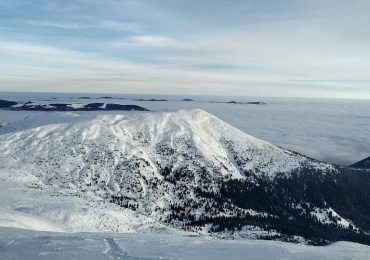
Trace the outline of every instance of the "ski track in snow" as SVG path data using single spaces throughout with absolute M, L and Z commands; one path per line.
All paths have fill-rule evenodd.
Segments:
M 150 258 L 136 257 L 128 254 L 125 250 L 121 248 L 121 245 L 116 242 L 115 238 L 110 237 L 104 239 L 107 245 L 107 249 L 102 253 L 106 253 L 109 256 L 114 259 L 133 260 L 148 260 L 159 259 L 157 258 Z M 161 257 L 160 259 L 166 259 Z
M 114 238 L 109 237 L 111 238 L 105 238 L 105 240 L 107 244 L 107 249 L 108 250 L 104 251 L 108 255 L 115 259 L 128 259 L 129 256 L 128 255 L 117 243 L 114 239 Z

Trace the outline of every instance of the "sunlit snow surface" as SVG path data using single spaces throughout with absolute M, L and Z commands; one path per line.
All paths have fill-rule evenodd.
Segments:
M 45 232 L 8 228 L 0 228 L 0 259 L 7 259 L 215 259 L 341 259 L 369 259 L 370 247 L 346 242 L 339 242 L 326 247 L 316 247 L 272 241 L 240 240 L 220 240 L 204 238 L 162 234 L 119 234 L 97 233 L 65 233 Z

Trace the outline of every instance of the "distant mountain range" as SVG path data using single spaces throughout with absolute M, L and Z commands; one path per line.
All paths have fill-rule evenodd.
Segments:
M 309 158 L 301 154 L 287 150 L 245 134 L 214 116 L 200 109 L 170 113 L 149 112 L 129 114 L 122 116 L 101 116 L 88 121 L 49 125 L 0 135 L 0 160 L 2 179 L 25 187 L 55 197 L 72 196 L 86 201 L 85 205 L 78 203 L 74 207 L 82 207 L 85 211 L 98 205 L 118 205 L 116 213 L 128 211 L 150 219 L 159 226 L 225 238 L 238 237 L 272 239 L 296 242 L 306 242 L 317 245 L 343 240 L 358 242 L 370 245 L 370 172 L 366 170 L 332 165 Z M 83 216 L 98 222 L 100 227 L 120 226 L 122 222 L 107 221 L 101 213 Z M 47 216 L 58 216 L 68 209 L 60 207 Z M 34 213 L 45 217 L 45 209 L 40 209 Z M 129 225 L 134 220 L 127 218 L 125 224 Z M 34 212 L 37 205 L 30 205 Z M 12 173 L 4 177 L 5 172 Z M 48 200 L 45 194 L 42 200 Z M 62 221 L 71 221 L 64 217 Z
M 263 105 L 267 103 L 265 103 L 260 101 L 256 101 L 244 102 L 235 101 L 231 100 L 233 101 L 222 102 L 218 101 L 212 101 L 209 103 L 217 103 L 232 104 L 245 104 L 249 105 L 247 104 L 254 105 Z
M 135 105 L 126 105 L 110 103 L 102 103 L 100 102 L 84 104 L 76 103 L 51 103 L 43 104 L 45 103 L 27 102 L 17 102 L 4 100 L 0 100 L 0 108 L 5 109 L 13 110 L 38 111 L 109 111 L 113 110 L 130 111 L 148 111 L 148 109 Z M 90 99 L 87 97 L 82 97 L 79 99 Z

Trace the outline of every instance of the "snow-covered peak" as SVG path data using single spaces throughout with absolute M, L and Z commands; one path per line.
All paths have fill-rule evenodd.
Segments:
M 110 160 L 104 161 L 103 166 L 109 168 L 129 158 L 142 159 L 150 164 L 145 167 L 146 172 L 155 173 L 166 167 L 177 168 L 187 167 L 194 168 L 194 162 L 200 165 L 196 167 L 206 167 L 210 174 L 220 175 L 231 175 L 237 179 L 251 174 L 273 177 L 277 175 L 286 174 L 303 165 L 325 168 L 331 166 L 313 161 L 246 134 L 208 113 L 199 109 L 185 111 L 158 113 L 128 113 L 121 115 L 103 115 L 87 121 L 48 125 L 1 136 L 0 140 L 4 154 L 13 155 L 32 164 L 36 158 L 45 160 L 42 166 L 49 167 L 55 159 L 59 165 L 61 156 L 66 157 L 63 162 L 80 160 L 81 165 L 89 164 L 85 161 L 97 156 L 101 159 L 109 154 Z M 61 165 L 62 174 L 67 174 L 71 169 Z M 89 160 L 90 167 L 94 162 Z
M 0 177 L 10 183 L 48 191 L 64 196 L 76 196 L 84 198 L 89 202 L 94 201 L 110 202 L 123 208 L 134 211 L 142 216 L 148 217 L 162 224 L 170 222 L 174 225 L 208 217 L 237 216 L 270 216 L 269 213 L 248 208 L 242 208 L 228 201 L 221 203 L 218 198 L 222 192 L 228 192 L 222 182 L 242 181 L 258 185 L 261 180 L 270 182 L 277 178 L 287 178 L 303 169 L 318 169 L 321 174 L 332 172 L 333 166 L 312 160 L 246 134 L 208 113 L 198 109 L 185 111 L 171 112 L 127 112 L 121 115 L 102 115 L 78 121 L 74 117 L 61 123 L 44 125 L 0 135 Z M 47 215 L 59 215 L 53 211 Z M 73 221 L 67 225 L 75 225 Z

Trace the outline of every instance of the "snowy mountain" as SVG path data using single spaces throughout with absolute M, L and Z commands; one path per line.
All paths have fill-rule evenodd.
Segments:
M 351 165 L 350 167 L 365 169 L 370 169 L 370 157 L 368 157 L 364 159 Z
M 110 103 L 103 103 L 99 102 L 91 103 L 52 103 L 34 102 L 30 101 L 26 102 L 18 102 L 3 100 L 0 99 L 0 108 L 5 109 L 16 111 L 111 111 L 115 110 L 126 111 L 149 111 L 149 110 L 140 106 L 136 105 L 126 105 Z M 90 99 L 86 97 L 82 97 L 82 99 Z
M 171 113 L 149 112 L 99 116 L 86 120 L 44 125 L 0 135 L 0 175 L 4 191 L 0 194 L 3 201 L 12 202 L 13 209 L 0 204 L 3 212 L 16 212 L 18 221 L 31 216 L 37 216 L 39 222 L 49 218 L 48 223 L 70 231 L 124 231 L 161 230 L 165 232 L 187 231 L 224 237 L 246 237 L 276 239 L 299 242 L 305 240 L 315 244 L 323 244 L 329 241 L 346 240 L 369 244 L 370 219 L 369 192 L 367 188 L 370 180 L 369 174 L 365 171 L 339 167 L 317 161 L 250 136 L 229 125 L 211 114 L 196 109 Z M 32 199 L 14 192 L 15 188 L 32 194 Z

